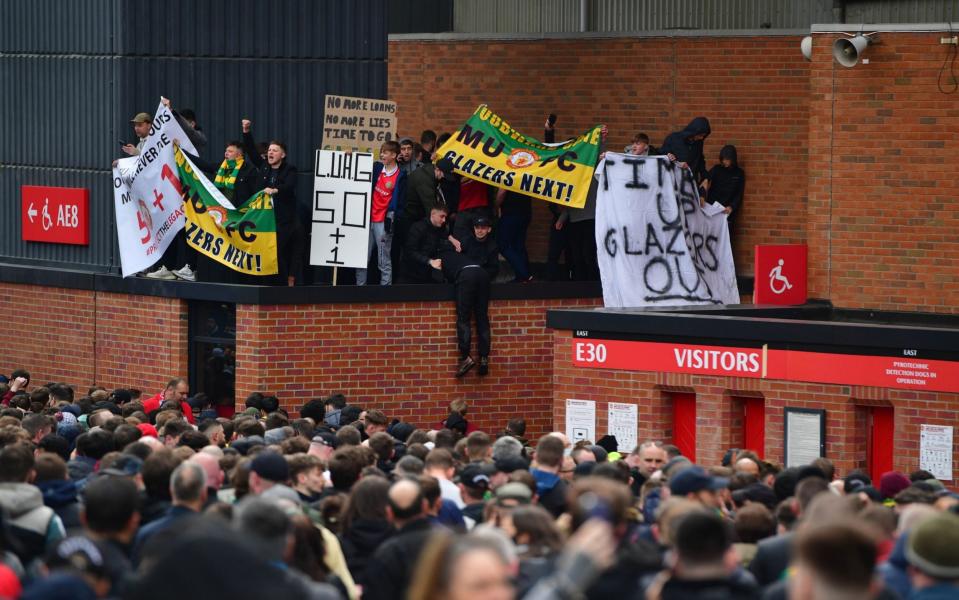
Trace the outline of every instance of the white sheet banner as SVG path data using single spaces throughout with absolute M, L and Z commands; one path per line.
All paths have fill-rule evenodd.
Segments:
M 317 150 L 315 163 L 310 264 L 337 267 L 367 268 L 368 251 L 372 186 L 373 157 L 372 153 Z
M 157 109 L 149 135 L 139 155 L 121 159 L 113 170 L 116 220 L 123 277 L 133 275 L 150 267 L 158 261 L 175 236 L 185 226 L 180 188 L 174 156 L 173 142 L 177 141 L 189 153 L 196 154 L 196 150 L 168 108 L 160 104 Z
M 700 208 L 697 186 L 689 169 L 680 169 L 664 157 L 645 157 L 608 153 L 595 170 L 599 181 L 595 230 L 605 306 L 613 308 L 699 304 L 735 304 L 740 302 L 726 218 L 718 204 Z

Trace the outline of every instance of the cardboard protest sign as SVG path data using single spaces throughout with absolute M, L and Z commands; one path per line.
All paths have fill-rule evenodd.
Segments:
M 328 150 L 368 152 L 377 155 L 383 142 L 396 140 L 397 121 L 396 116 L 396 103 L 384 100 L 331 95 L 326 95 L 324 102 L 324 123 L 321 149 Z
M 726 216 L 719 205 L 700 207 L 697 184 L 688 168 L 680 168 L 665 157 L 645 157 L 608 153 L 597 168 L 598 188 L 595 231 L 605 307 L 666 306 L 692 304 L 734 304 L 740 302 Z
M 278 270 L 275 215 L 271 196 L 261 191 L 241 205 L 235 208 L 180 149 L 176 147 L 175 155 L 184 201 L 183 209 L 187 219 L 186 236 L 188 244 L 201 253 L 239 272 L 251 275 L 275 275 Z
M 159 260 L 175 236 L 185 226 L 174 158 L 174 140 L 191 153 L 197 152 L 168 108 L 161 103 L 157 108 L 149 134 L 138 155 L 119 160 L 113 170 L 115 209 L 122 275 L 126 277 L 149 268 Z
M 337 267 L 366 268 L 369 255 L 369 235 L 372 188 L 373 155 L 369 153 L 349 153 L 317 149 L 315 163 L 310 264 Z
M 484 105 L 480 105 L 469 119 L 438 151 L 439 155 L 452 160 L 456 172 L 499 188 L 515 191 L 531 197 L 575 208 L 584 206 L 599 152 L 601 126 L 596 126 L 574 139 L 554 144 L 545 144 L 512 128 L 507 121 Z

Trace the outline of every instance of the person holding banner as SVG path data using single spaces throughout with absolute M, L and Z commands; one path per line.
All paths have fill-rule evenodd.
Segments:
M 393 141 L 387 141 L 381 146 L 380 160 L 374 163 L 372 175 L 372 194 L 368 256 L 377 248 L 377 262 L 380 273 L 380 285 L 390 285 L 392 280 L 391 242 L 395 216 L 399 208 L 403 208 L 406 186 L 406 174 L 400 167 L 397 161 L 401 146 Z M 367 281 L 367 268 L 356 270 L 356 285 L 365 285 Z
M 243 137 L 243 149 L 245 154 L 258 170 L 257 190 L 263 190 L 272 197 L 276 222 L 277 242 L 277 254 L 279 269 L 277 285 L 295 286 L 295 276 L 302 272 L 302 259 L 305 236 L 304 229 L 297 214 L 297 203 L 295 195 L 296 183 L 296 167 L 286 161 L 286 146 L 281 142 L 273 139 L 269 143 L 265 161 L 257 151 L 251 129 L 253 122 L 244 118 L 241 122 Z M 248 198 L 242 198 L 239 203 L 245 202 Z
M 698 183 L 708 178 L 703 150 L 704 141 L 711 133 L 710 123 L 706 117 L 702 116 L 693 119 L 684 130 L 671 133 L 665 140 L 660 150 L 661 154 L 666 154 L 672 161 L 680 163 L 681 167 L 689 166 Z

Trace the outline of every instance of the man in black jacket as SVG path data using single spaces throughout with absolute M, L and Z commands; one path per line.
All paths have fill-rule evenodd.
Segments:
M 479 373 L 482 377 L 488 374 L 491 338 L 488 311 L 491 283 L 498 271 L 498 248 L 491 235 L 491 224 L 488 218 L 482 216 L 474 219 L 472 235 L 461 242 L 452 238 L 441 249 L 440 258 L 445 278 L 455 285 L 457 322 L 456 328 L 460 357 L 456 373 L 457 378 L 465 375 L 476 363 L 470 355 L 471 343 L 471 321 L 475 317 L 478 339 Z
M 248 158 L 258 169 L 259 182 L 258 189 L 262 189 L 272 197 L 276 222 L 278 270 L 277 283 L 283 285 L 294 286 L 296 274 L 301 272 L 304 240 L 305 236 L 303 227 L 297 215 L 297 203 L 295 195 L 296 183 L 296 168 L 286 161 L 286 146 L 277 140 L 270 141 L 265 162 L 256 150 L 256 146 L 251 130 L 251 121 L 244 119 L 242 123 L 244 152 Z M 239 203 L 245 202 L 247 198 L 240 198 Z
M 392 484 L 388 493 L 387 517 L 397 530 L 396 534 L 379 547 L 367 565 L 363 598 L 367 600 L 383 600 L 396 598 L 407 589 L 421 552 L 431 538 L 432 528 L 426 514 L 427 502 L 419 485 L 415 480 L 404 479 Z
M 673 161 L 678 162 L 680 167 L 688 166 L 697 182 L 701 182 L 707 178 L 706 166 L 703 150 L 703 142 L 711 133 L 710 123 L 706 117 L 701 116 L 693 119 L 684 130 L 672 133 L 666 138 L 659 152 L 667 155 Z
M 403 256 L 403 267 L 402 275 L 404 283 L 439 283 L 441 279 L 442 262 L 438 256 L 449 236 L 446 224 L 447 214 L 447 208 L 442 204 L 437 204 L 431 209 L 428 217 L 413 224 L 410 229 L 406 241 Z

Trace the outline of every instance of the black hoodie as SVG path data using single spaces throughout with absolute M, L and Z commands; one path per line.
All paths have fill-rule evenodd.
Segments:
M 378 547 L 395 533 L 393 526 L 385 520 L 358 519 L 353 521 L 344 533 L 340 535 L 339 539 L 348 568 L 355 581 L 359 585 L 365 585 L 366 565 Z
M 708 137 L 712 131 L 707 117 L 700 116 L 695 118 L 681 131 L 675 132 L 667 136 L 660 150 L 661 154 L 671 154 L 675 156 L 677 161 L 687 163 L 697 181 L 701 181 L 707 177 L 703 148 L 704 140 L 697 141 L 692 139 L 696 135 L 703 134 Z
M 732 145 L 725 145 L 720 152 L 720 162 L 724 158 L 732 159 L 732 165 L 728 168 L 724 167 L 721 162 L 710 169 L 708 176 L 710 183 L 708 199 L 712 202 L 717 202 L 723 206 L 732 208 L 729 218 L 730 223 L 736 217 L 742 202 L 744 189 L 745 175 L 743 169 L 738 166 L 736 148 Z

